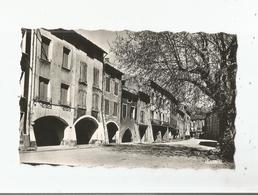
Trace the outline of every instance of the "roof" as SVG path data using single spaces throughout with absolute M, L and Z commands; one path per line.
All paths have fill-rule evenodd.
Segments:
M 151 87 L 158 91 L 169 98 L 175 103 L 178 104 L 178 102 L 172 94 L 165 89 L 160 86 L 156 83 L 154 81 L 150 80 L 150 83 Z
M 104 70 L 105 72 L 113 77 L 118 78 L 120 81 L 122 78 L 123 73 L 111 65 L 107 63 L 104 63 Z
M 134 101 L 137 101 L 138 97 L 137 94 L 133 93 L 134 92 L 127 90 L 129 89 L 123 88 L 122 91 L 122 98 L 130 99 Z
M 195 115 L 190 117 L 192 118 L 190 119 L 195 120 L 203 120 L 207 117 L 204 115 Z
M 147 102 L 145 103 L 150 103 L 150 96 L 147 94 L 141 91 L 139 91 L 138 94 L 139 99 L 142 101 Z
M 50 32 L 57 37 L 68 42 L 73 45 L 77 48 L 83 51 L 88 55 L 93 58 L 95 58 L 103 62 L 103 54 L 106 53 L 108 53 L 82 35 L 73 30 L 67 30 L 60 28 L 58 29 L 44 29 Z

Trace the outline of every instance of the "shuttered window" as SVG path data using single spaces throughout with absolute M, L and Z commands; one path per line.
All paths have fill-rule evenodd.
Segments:
M 80 65 L 80 82 L 83 83 L 87 83 L 87 64 L 83 62 L 81 62 Z
M 43 59 L 49 61 L 49 50 L 50 40 L 47 38 L 43 36 L 42 35 L 41 50 L 41 59 Z
M 87 94 L 85 90 L 79 90 L 79 97 L 78 106 L 82 108 L 86 108 L 86 96 Z
M 114 94 L 117 95 L 118 95 L 118 83 L 116 82 L 114 82 Z
M 127 115 L 127 105 L 125 104 L 123 104 L 122 111 L 122 115 L 123 119 L 125 119 Z
M 114 116 L 117 116 L 118 114 L 118 103 L 116 102 L 114 102 L 113 113 Z
M 62 66 L 63 68 L 67 69 L 71 68 L 69 66 L 69 56 L 70 50 L 64 47 L 63 48 L 63 57 Z
M 92 106 L 93 110 L 94 110 L 98 111 L 99 109 L 98 105 L 99 103 L 99 95 L 95 93 L 93 95 L 93 99 Z
M 42 77 L 39 77 L 39 99 L 43 101 L 48 101 L 48 88 L 49 80 Z
M 108 115 L 109 115 L 109 100 L 105 99 L 105 114 Z
M 68 105 L 68 94 L 69 86 L 65 84 L 62 83 L 61 86 L 60 100 L 60 104 L 63 105 Z
M 110 92 L 110 77 L 106 77 L 106 91 L 109 92 Z
M 93 82 L 93 86 L 95 87 L 99 87 L 99 69 L 95 68 L 94 69 Z
M 140 114 L 140 122 L 143 123 L 144 121 L 144 111 L 141 111 Z
M 131 106 L 130 111 L 130 119 L 135 119 L 135 107 L 133 106 Z

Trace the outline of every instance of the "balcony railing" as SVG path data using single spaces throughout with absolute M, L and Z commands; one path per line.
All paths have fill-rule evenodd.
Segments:
M 157 125 L 161 125 L 161 121 L 157 119 L 151 119 L 151 123 Z

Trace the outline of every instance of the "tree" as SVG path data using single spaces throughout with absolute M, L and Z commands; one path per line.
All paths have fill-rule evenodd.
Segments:
M 127 31 L 126 36 L 117 36 L 112 46 L 111 50 L 115 55 L 119 65 L 121 63 L 121 68 L 132 74 L 136 74 L 143 79 L 150 78 L 174 94 L 178 94 L 178 98 L 182 101 L 188 99 L 188 102 L 198 102 L 202 101 L 204 106 L 213 105 L 213 110 L 220 113 L 221 129 L 221 137 L 220 141 L 222 156 L 226 159 L 233 160 L 235 148 L 234 144 L 235 128 L 234 124 L 236 113 L 235 103 L 236 89 L 236 85 L 235 81 L 237 65 L 236 61 L 237 41 L 236 35 L 232 35 L 223 33 L 211 34 L 202 33 L 202 32 L 192 34 L 184 32 L 179 33 L 163 32 L 158 33 L 149 31 L 133 32 Z

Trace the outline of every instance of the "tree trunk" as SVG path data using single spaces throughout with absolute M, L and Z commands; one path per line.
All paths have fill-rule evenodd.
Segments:
M 235 135 L 235 127 L 234 123 L 235 119 L 235 110 L 234 108 L 228 109 L 226 107 L 226 109 L 222 111 L 219 115 L 220 115 L 220 129 L 221 137 L 219 141 L 221 152 L 222 159 L 228 161 L 234 161 L 235 145 L 234 141 Z

